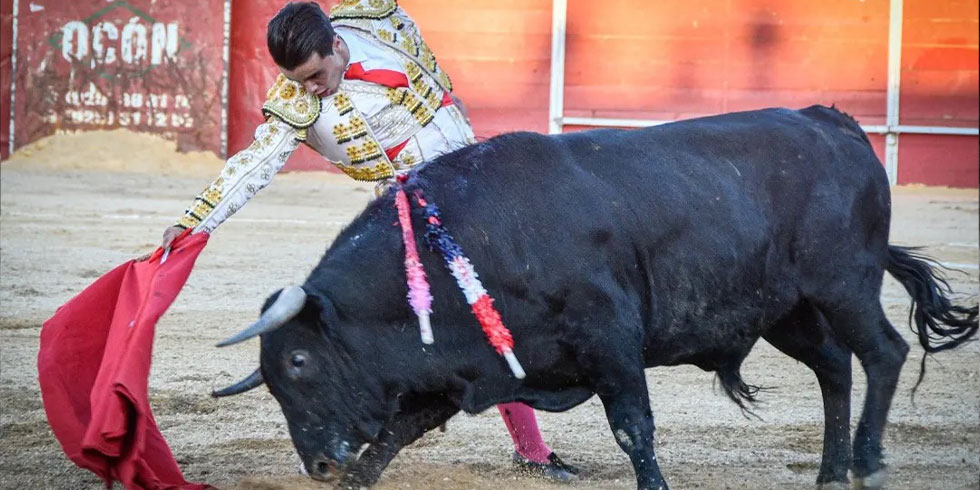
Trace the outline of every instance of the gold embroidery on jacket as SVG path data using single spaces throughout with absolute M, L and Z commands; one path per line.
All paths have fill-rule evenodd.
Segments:
M 221 200 L 222 196 L 222 190 L 224 182 L 223 178 L 219 177 L 202 191 L 195 199 L 190 208 L 186 210 L 184 215 L 178 220 L 177 225 L 187 228 L 194 228 L 207 216 L 208 216 Z
M 267 100 L 262 107 L 262 111 L 266 116 L 273 115 L 289 125 L 297 129 L 303 129 L 313 126 L 320 114 L 320 97 L 310 94 L 300 83 L 290 80 L 280 73 L 275 83 L 267 93 Z M 305 132 L 298 137 L 304 138 Z
M 434 73 L 438 71 L 438 67 L 434 55 L 425 42 L 422 39 L 421 43 L 420 54 L 419 58 L 423 64 L 429 71 Z
M 330 122 L 329 131 L 333 135 L 335 148 L 345 156 L 335 155 L 340 161 L 330 161 L 353 179 L 370 181 L 389 178 L 395 170 L 374 133 L 378 129 L 369 125 L 366 118 L 354 104 L 360 93 L 355 90 L 368 89 L 375 97 L 387 94 L 384 89 L 374 87 L 370 84 L 355 83 L 351 86 L 345 81 L 341 86 L 342 91 L 326 99 L 327 109 L 325 113 Z M 355 89 L 354 93 L 344 93 L 349 89 Z
M 402 47 L 407 53 L 413 57 L 418 57 L 419 52 L 417 44 L 411 37 L 405 36 L 400 43 Z
M 444 70 L 440 70 L 439 74 L 440 80 L 443 86 L 448 90 L 452 91 L 453 86 L 451 81 L 448 75 Z
M 383 29 L 378 29 L 377 34 L 379 38 L 389 43 L 394 43 L 397 37 L 396 33 Z
M 355 165 L 378 159 L 384 155 L 379 144 L 376 141 L 372 140 L 359 145 L 351 145 L 345 149 L 351 165 Z
M 394 104 L 403 106 L 409 111 L 419 124 L 423 127 L 430 123 L 435 117 L 434 111 L 424 104 L 422 100 L 414 93 L 410 90 L 403 87 L 397 88 L 389 88 L 387 91 L 387 96 L 390 102 Z
M 342 93 L 337 93 L 333 98 L 334 104 L 338 111 L 341 116 L 345 115 L 353 110 L 353 105 L 349 97 Z
M 442 105 L 443 93 L 441 89 L 432 86 L 436 84 L 416 63 L 409 61 L 405 65 L 409 80 L 412 87 L 418 95 L 424 99 L 433 110 L 438 110 Z
M 356 180 L 365 181 L 374 181 L 381 180 L 393 177 L 395 173 L 393 166 L 387 162 L 382 162 L 372 167 L 356 167 L 339 163 L 334 163 L 338 168 L 346 174 Z
M 345 0 L 331 11 L 331 19 L 335 27 L 349 27 L 373 36 L 382 43 L 390 47 L 425 69 L 427 75 L 432 78 L 432 83 L 438 84 L 440 89 L 452 91 L 452 85 L 448 76 L 439 66 L 434 55 L 421 36 L 413 21 L 396 5 L 384 5 L 382 10 L 388 13 L 371 17 L 357 14 L 364 10 L 364 1 Z
M 339 123 L 334 125 L 333 130 L 334 135 L 338 144 L 343 143 L 366 136 L 368 133 L 367 123 L 360 117 L 355 116 L 350 119 L 350 124 Z
M 338 19 L 382 19 L 392 14 L 398 6 L 394 0 L 343 0 L 329 11 L 331 20 Z
M 412 153 L 403 150 L 398 156 L 397 160 L 403 170 L 414 166 L 419 163 L 418 159 Z

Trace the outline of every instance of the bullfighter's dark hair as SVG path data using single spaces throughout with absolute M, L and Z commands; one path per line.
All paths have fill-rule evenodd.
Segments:
M 270 54 L 277 65 L 287 70 L 292 70 L 307 61 L 314 52 L 321 56 L 332 55 L 335 34 L 329 19 L 316 2 L 291 2 L 281 9 L 269 23 L 267 30 L 267 44 Z

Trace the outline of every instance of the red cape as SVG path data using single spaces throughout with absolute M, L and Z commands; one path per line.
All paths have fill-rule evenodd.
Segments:
M 128 261 L 103 276 L 60 308 L 41 328 L 38 372 L 43 402 L 50 426 L 69 459 L 103 478 L 109 488 L 116 479 L 128 489 L 202 489 L 210 486 L 186 482 L 156 424 L 148 400 L 148 377 L 156 322 L 174 300 L 186 281 L 197 257 L 208 241 L 209 234 L 199 233 L 176 240 L 165 263 L 160 264 L 161 248 L 147 262 Z

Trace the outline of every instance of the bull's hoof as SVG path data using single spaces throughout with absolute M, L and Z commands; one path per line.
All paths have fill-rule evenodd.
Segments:
M 816 487 L 819 490 L 850 490 L 850 486 L 848 482 L 830 482 L 818 483 Z
M 573 482 L 579 479 L 580 469 L 564 462 L 553 452 L 549 455 L 549 459 L 548 463 L 539 463 L 528 460 L 516 452 L 513 455 L 513 462 L 518 471 L 533 476 L 538 476 L 553 481 L 563 483 L 568 483 Z
M 854 484 L 853 488 L 856 490 L 878 490 L 884 487 L 887 477 L 887 470 L 883 468 L 869 475 L 862 477 L 854 477 Z

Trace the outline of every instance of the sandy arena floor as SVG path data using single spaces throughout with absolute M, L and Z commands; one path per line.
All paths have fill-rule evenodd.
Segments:
M 188 479 L 233 489 L 331 488 L 296 474 L 294 455 L 279 407 L 264 388 L 230 399 L 214 400 L 207 393 L 250 372 L 257 365 L 257 341 L 219 350 L 213 344 L 249 323 L 268 294 L 284 284 L 301 282 L 337 232 L 372 196 L 369 187 L 335 174 L 283 174 L 215 234 L 180 297 L 158 325 L 150 394 L 157 419 Z M 116 161 L 97 165 L 95 170 L 51 163 L 41 150 L 3 164 L 0 182 L 0 303 L 0 487 L 12 489 L 101 489 L 99 479 L 68 462 L 47 426 L 37 384 L 36 358 L 41 324 L 55 309 L 113 266 L 154 248 L 160 235 L 221 166 L 191 172 L 168 169 L 165 178 L 137 154 L 135 171 Z M 821 451 L 822 415 L 820 393 L 811 371 L 761 342 L 742 368 L 748 382 L 772 387 L 755 411 L 763 420 L 747 419 L 713 384 L 713 375 L 689 366 L 646 371 L 658 429 L 658 456 L 672 488 L 809 488 L 815 479 Z M 934 357 L 913 406 L 909 397 L 923 352 L 907 327 L 908 296 L 888 277 L 882 298 L 890 318 L 913 346 L 891 412 L 885 447 L 892 474 L 889 488 L 976 489 L 980 486 L 980 354 L 977 343 Z M 433 432 L 399 454 L 376 488 L 489 489 L 557 489 L 563 486 L 514 475 L 510 467 L 511 442 L 495 409 L 476 416 L 459 415 L 449 422 L 447 433 Z M 894 191 L 893 244 L 926 246 L 929 254 L 964 271 L 949 274 L 959 299 L 975 305 L 978 291 L 978 191 L 901 187 Z M 582 466 L 589 474 L 571 488 L 635 489 L 632 466 L 614 442 L 598 400 L 594 398 L 567 413 L 538 415 L 546 440 L 569 461 Z M 863 373 L 855 362 L 854 425 L 864 391 Z

